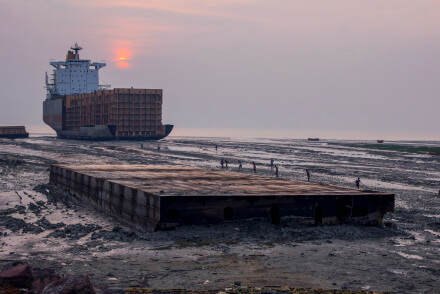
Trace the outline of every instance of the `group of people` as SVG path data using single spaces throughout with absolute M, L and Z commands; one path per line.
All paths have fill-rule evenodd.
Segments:
M 270 165 L 271 171 L 275 171 L 274 173 L 277 178 L 279 177 L 279 171 L 278 166 L 274 163 L 274 159 L 270 159 Z M 220 164 L 221 164 L 221 168 L 225 168 L 228 169 L 228 161 L 224 159 L 221 159 Z M 356 188 L 360 190 L 360 187 L 361 181 L 359 176 L 355 181 Z M 311 176 L 309 169 L 305 169 L 307 180 L 309 182 L 310 182 Z M 242 162 L 241 160 L 238 160 L 238 171 L 243 171 L 243 167 Z M 254 173 L 256 174 L 257 172 L 257 166 L 254 160 L 252 163 Z M 216 148 L 217 150 L 217 145 Z M 439 193 L 440 195 L 440 190 Z
M 223 159 L 221 159 L 220 164 L 221 164 L 221 168 L 227 167 L 225 168 L 228 169 L 228 161 Z
M 275 168 L 275 176 L 278 177 L 279 177 L 279 170 L 277 165 L 274 165 L 274 161 L 272 158 L 271 163 L 271 168 L 272 172 Z M 222 158 L 220 161 L 221 168 L 225 168 L 228 169 L 228 161 Z M 238 160 L 238 171 L 243 171 L 243 164 L 241 160 Z M 254 160 L 252 163 L 254 173 L 256 174 L 257 172 L 257 165 Z
M 279 170 L 278 165 L 274 164 L 274 159 L 270 159 L 270 166 L 272 173 L 274 170 L 274 174 L 278 179 L 279 175 Z M 229 162 L 225 159 L 222 158 L 220 161 L 221 168 L 225 168 L 228 169 L 228 166 Z M 361 189 L 360 188 L 361 181 L 359 176 L 354 182 L 357 189 Z M 243 171 L 243 164 L 241 160 L 238 160 L 238 171 Z M 305 169 L 307 180 L 309 182 L 310 182 L 311 176 L 309 169 Z M 252 164 L 254 173 L 256 174 L 257 172 L 257 165 L 255 161 L 253 161 Z M 157 145 L 157 149 L 159 152 L 161 148 L 159 144 Z M 215 145 L 215 149 L 217 153 L 218 150 L 218 145 Z M 143 144 L 141 144 L 141 148 L 144 148 Z M 440 196 L 440 192 L 439 190 L 439 194 Z

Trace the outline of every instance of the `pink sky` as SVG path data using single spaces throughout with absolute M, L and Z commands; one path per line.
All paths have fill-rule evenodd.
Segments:
M 0 97 L 0 124 L 42 124 L 41 104 L 45 98 L 44 73 L 50 70 L 49 59 L 62 60 L 70 46 L 77 42 L 82 46 L 81 57 L 95 61 L 107 60 L 108 66 L 101 71 L 102 82 L 117 87 L 164 88 L 164 122 L 185 128 L 218 128 L 296 130 L 318 129 L 332 131 L 403 132 L 439 134 L 440 119 L 437 111 L 440 107 L 439 93 L 440 1 L 372 0 L 347 1 L 337 0 L 296 1 L 230 0 L 217 1 L 197 0 L 127 1 L 105 0 L 50 1 L 46 0 L 2 0 L 0 4 L 0 81 L 3 93 Z

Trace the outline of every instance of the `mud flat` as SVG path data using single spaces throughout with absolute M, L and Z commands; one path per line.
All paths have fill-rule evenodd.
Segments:
M 86 142 L 62 140 L 44 136 L 34 137 L 28 139 L 0 140 L 0 266 L 13 261 L 27 261 L 35 267 L 51 268 L 62 274 L 88 274 L 95 285 L 124 288 L 134 287 L 191 289 L 200 291 L 232 288 L 236 285 L 251 287 L 271 286 L 322 289 L 349 289 L 367 291 L 389 291 L 395 293 L 435 293 L 440 287 L 440 222 L 438 193 L 440 181 L 440 158 L 426 154 L 370 149 L 355 142 L 327 142 L 323 140 L 311 143 L 306 140 L 239 140 L 224 138 L 169 138 L 161 143 L 161 150 L 157 151 L 157 143 L 145 144 L 143 149 L 137 142 Z M 67 191 L 49 183 L 50 164 L 95 165 L 182 165 L 219 170 L 222 174 L 237 170 L 237 159 L 243 162 L 244 174 L 253 174 L 251 161 L 257 162 L 257 175 L 275 178 L 268 164 L 271 158 L 280 166 L 280 178 L 291 180 L 305 180 L 305 167 L 311 171 L 311 181 L 316 184 L 333 185 L 353 188 L 355 178 L 361 176 L 361 189 L 382 191 L 395 195 L 395 211 L 384 215 L 383 226 L 361 226 L 348 224 L 316 226 L 299 224 L 294 218 L 282 217 L 276 226 L 264 218 L 223 221 L 217 224 L 177 225 L 173 231 L 140 232 L 77 200 Z M 401 146 L 436 145 L 436 142 L 393 142 Z M 223 158 L 229 159 L 229 171 L 220 168 L 219 161 Z

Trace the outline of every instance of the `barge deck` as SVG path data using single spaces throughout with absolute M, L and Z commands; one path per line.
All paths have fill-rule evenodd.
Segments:
M 247 219 L 258 217 L 268 218 L 274 223 L 279 223 L 283 217 L 296 217 L 299 221 L 320 224 L 327 224 L 347 222 L 354 222 L 366 224 L 381 223 L 385 213 L 394 211 L 394 194 L 325 185 L 225 171 L 182 166 L 130 165 L 60 165 L 51 165 L 50 182 L 71 191 L 78 198 L 101 211 L 141 230 L 151 232 L 172 227 L 179 224 L 213 223 L 225 220 Z

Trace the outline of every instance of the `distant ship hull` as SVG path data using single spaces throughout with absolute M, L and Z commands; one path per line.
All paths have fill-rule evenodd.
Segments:
M 158 89 L 115 89 L 83 94 L 61 96 L 43 101 L 43 121 L 57 132 L 58 137 L 70 139 L 109 140 L 159 140 L 168 136 L 173 129 L 173 125 L 162 125 L 162 90 Z
M 140 140 L 138 141 L 147 140 L 160 140 L 165 138 L 170 133 L 174 126 L 172 125 L 165 125 L 166 131 L 164 135 L 135 136 L 116 136 L 112 130 L 115 127 L 111 125 L 97 125 L 99 126 L 81 127 L 79 131 L 57 131 L 57 136 L 60 138 L 67 139 L 90 140 Z
M 27 132 L 24 126 L 0 126 L 0 138 L 16 139 L 19 138 L 27 138 L 29 137 L 29 133 Z
M 25 133 L 27 134 L 18 134 L 4 135 L 0 135 L 0 138 L 17 139 L 22 138 L 27 138 L 29 137 L 29 133 Z

